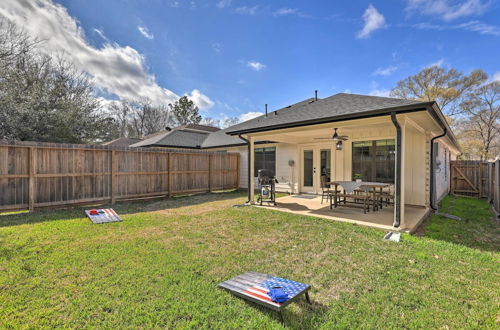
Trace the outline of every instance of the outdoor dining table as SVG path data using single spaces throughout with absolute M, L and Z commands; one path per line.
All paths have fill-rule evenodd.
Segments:
M 337 187 L 340 186 L 342 187 L 345 193 L 352 193 L 354 190 L 359 189 L 372 194 L 372 199 L 373 203 L 372 208 L 375 212 L 378 208 L 378 203 L 376 203 L 376 197 L 377 191 L 381 193 L 384 188 L 391 186 L 392 185 L 388 183 L 376 182 L 369 182 L 359 181 L 361 182 L 353 181 L 332 181 L 327 184 L 335 186 L 334 193 L 335 198 L 338 190 Z

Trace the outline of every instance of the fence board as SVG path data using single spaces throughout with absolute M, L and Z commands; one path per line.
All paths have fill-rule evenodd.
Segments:
M 172 149 L 119 148 L 119 147 L 0 141 L 0 211 L 26 209 L 32 210 L 37 207 L 60 206 L 74 204 L 121 200 L 209 191 L 213 190 L 238 188 L 239 164 L 239 154 L 235 153 L 195 151 L 189 152 Z

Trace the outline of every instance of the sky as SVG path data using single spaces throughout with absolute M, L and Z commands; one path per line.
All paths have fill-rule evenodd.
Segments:
M 1 0 L 0 16 L 13 22 L 41 40 L 44 51 L 65 56 L 90 75 L 98 89 L 97 94 L 105 100 L 149 98 L 155 103 L 167 104 L 186 94 L 198 105 L 203 116 L 218 119 L 237 117 L 244 120 L 260 114 L 267 103 L 272 111 L 313 96 L 316 89 L 320 98 L 342 92 L 386 96 L 398 81 L 431 65 L 457 69 L 466 73 L 478 68 L 483 68 L 492 80 L 500 80 L 500 0 L 449 0 L 323 1 L 187 0 Z

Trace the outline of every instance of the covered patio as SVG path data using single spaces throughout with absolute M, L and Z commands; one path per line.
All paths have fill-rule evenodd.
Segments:
M 264 204 L 262 207 L 285 212 L 304 215 L 319 217 L 331 220 L 344 222 L 387 230 L 393 230 L 394 214 L 394 206 L 389 206 L 375 212 L 371 211 L 365 214 L 358 209 L 350 207 L 341 206 L 335 209 L 330 209 L 329 204 L 325 199 L 321 204 L 321 196 L 304 194 L 292 195 L 277 198 L 277 206 L 268 206 Z M 412 206 L 406 205 L 404 212 L 405 212 L 404 221 L 401 225 L 400 230 L 404 232 L 413 233 L 427 216 L 429 212 L 428 208 L 416 206 Z

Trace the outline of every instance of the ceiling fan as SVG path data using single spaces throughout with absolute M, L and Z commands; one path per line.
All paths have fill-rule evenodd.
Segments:
M 334 133 L 332 137 L 324 138 L 315 138 L 313 139 L 320 140 L 329 140 L 340 141 L 344 141 L 348 140 L 348 136 L 343 135 L 339 135 L 337 132 L 337 129 L 339 128 L 334 128 Z

